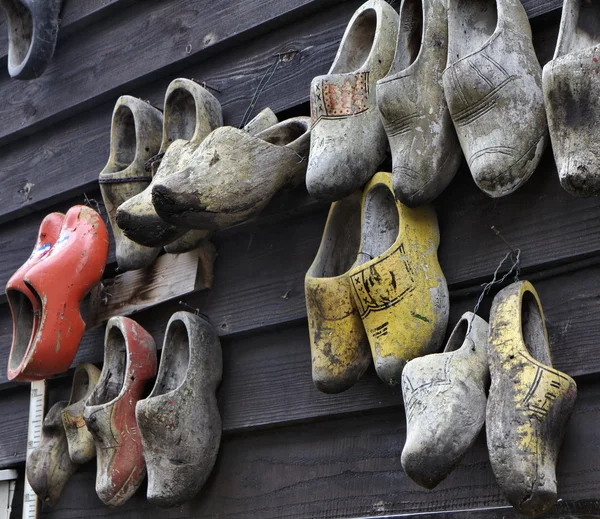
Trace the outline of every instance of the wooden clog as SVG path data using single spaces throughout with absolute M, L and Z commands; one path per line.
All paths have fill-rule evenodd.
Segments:
M 63 0 L 0 0 L 0 4 L 4 9 L 8 23 L 8 39 L 9 43 L 8 60 L 8 69 L 10 76 L 16 79 L 33 79 L 39 77 L 45 70 L 54 53 L 59 29 L 59 16 Z
M 288 184 L 301 183 L 304 178 L 310 139 L 309 117 L 295 117 L 278 123 L 255 135 L 233 127 L 219 127 L 209 135 L 192 155 L 186 167 L 154 183 L 152 195 L 155 209 L 160 216 L 174 224 L 199 229 L 222 229 L 245 220 L 258 214 L 281 188 Z
M 371 357 L 368 339 L 352 294 L 352 286 L 348 272 L 357 260 L 360 246 L 361 193 L 357 192 L 352 195 L 332 204 L 318 252 L 305 277 L 305 292 L 311 350 L 313 383 L 321 391 L 327 393 L 337 393 L 345 390 L 354 385 L 371 363 Z
M 442 192 L 454 177 L 462 157 L 462 151 L 448 109 L 443 91 L 442 74 L 446 65 L 448 49 L 448 24 L 445 0 L 402 0 L 395 56 L 390 70 L 386 76 L 377 82 L 377 104 L 392 152 L 394 191 L 401 202 L 411 207 L 430 202 Z
M 388 385 L 400 384 L 402 370 L 408 360 L 437 351 L 440 347 L 446 330 L 449 311 L 449 295 L 446 281 L 438 261 L 439 232 L 436 214 L 432 207 L 425 205 L 412 210 L 394 198 L 391 173 L 377 173 L 365 188 L 362 201 L 362 239 L 357 263 L 348 273 L 352 284 L 354 300 L 368 337 L 376 370 L 380 378 Z
M 312 127 L 312 136 L 306 182 L 309 193 L 316 198 L 332 201 L 339 200 L 359 189 L 371 178 L 385 158 L 388 146 L 385 132 L 376 105 L 376 82 L 387 74 L 393 60 L 398 21 L 398 13 L 384 0 L 368 0 L 354 14 L 345 31 L 335 59 L 327 75 L 315 77 L 311 84 L 310 96 Z
M 80 464 L 85 463 L 96 457 L 96 447 L 93 439 L 85 424 L 83 413 L 86 401 L 95 388 L 100 376 L 100 370 L 90 363 L 83 363 L 78 365 L 74 372 L 70 399 L 68 403 L 61 413 L 63 426 L 65 431 L 68 444 L 69 455 L 73 463 Z
M 600 84 L 597 77 L 600 72 L 600 4 L 594 1 L 574 0 L 564 0 L 560 29 L 554 58 L 543 67 L 543 89 L 552 146 L 561 184 L 565 190 L 576 196 L 589 196 L 600 193 L 600 154 L 595 139 L 600 119 Z
M 105 345 L 104 364 L 98 384 L 86 402 L 84 410 L 84 420 L 96 444 L 97 460 L 96 492 L 103 503 L 109 506 L 118 506 L 123 504 L 133 495 L 144 479 L 146 472 L 141 440 L 135 416 L 135 405 L 142 396 L 145 386 L 156 374 L 156 349 L 154 341 L 150 335 L 134 321 L 125 317 L 113 317 L 108 322 L 105 334 Z
M 574 379 L 552 367 L 548 340 L 541 303 L 533 286 L 527 280 L 512 284 L 500 291 L 494 299 L 490 313 L 489 332 L 489 364 L 491 379 L 486 416 L 487 443 L 492 467 L 498 483 L 507 499 L 518 512 L 525 515 L 538 515 L 548 510 L 556 503 L 557 485 L 555 467 L 564 432 L 576 400 L 577 388 Z
M 78 470 L 78 465 L 72 462 L 69 456 L 67 438 L 62 424 L 61 413 L 68 402 L 62 401 L 55 404 L 48 412 L 43 422 L 40 444 L 29 455 L 26 465 L 26 474 L 29 482 L 36 495 L 43 501 L 54 506 L 59 500 L 65 486 L 71 477 Z
M 165 95 L 163 123 L 163 139 L 160 152 L 164 154 L 151 182 L 142 192 L 126 201 L 117 209 L 116 218 L 117 224 L 128 238 L 140 244 L 150 247 L 164 246 L 183 236 L 190 229 L 168 223 L 157 214 L 152 203 L 152 189 L 154 185 L 187 166 L 191 156 L 208 134 L 223 123 L 221 107 L 218 101 L 210 92 L 191 80 L 179 78 L 171 82 Z
M 461 318 L 451 334 L 443 353 L 429 355 L 409 361 L 403 371 L 402 385 L 407 427 L 406 441 L 402 453 L 401 461 L 404 471 L 416 483 L 428 489 L 434 488 L 456 467 L 477 438 L 485 422 L 489 373 L 487 352 L 488 322 L 468 311 Z
M 448 0 L 448 63 L 443 75 L 444 92 L 462 149 L 474 179 L 479 188 L 491 197 L 501 197 L 515 191 L 532 175 L 540 160 L 547 142 L 547 128 L 541 82 L 541 68 L 533 47 L 531 29 L 527 15 L 520 0 Z
M 40 302 L 26 285 L 23 278 L 31 268 L 46 257 L 57 240 L 61 230 L 65 215 L 56 212 L 48 215 L 42 221 L 33 251 L 28 259 L 11 277 L 6 286 L 6 293 L 13 320 L 13 337 L 7 370 L 7 375 L 10 380 L 26 381 L 39 380 L 43 378 L 25 374 L 19 368 L 24 358 L 31 347 L 32 342 L 36 335 L 39 323 L 40 307 Z
M 153 504 L 163 507 L 172 507 L 180 505 L 194 497 L 204 484 L 214 466 L 219 448 L 222 428 L 216 397 L 216 390 L 221 380 L 222 368 L 222 356 L 219 338 L 211 325 L 199 316 L 186 312 L 177 312 L 170 319 L 166 330 L 161 361 L 155 385 L 150 395 L 137 403 L 136 413 L 148 474 L 147 498 Z
M 88 207 L 79 205 L 73 207 L 66 213 L 58 239 L 45 257 L 25 273 L 24 282 L 37 300 L 40 310 L 39 324 L 29 347 L 13 351 L 13 357 L 9 363 L 10 374 L 13 378 L 22 377 L 46 378 L 65 371 L 70 367 L 85 329 L 85 324 L 80 313 L 80 303 L 87 294 L 101 279 L 108 253 L 108 232 L 100 214 Z M 24 334 L 31 333 L 29 328 Z
M 145 101 L 129 96 L 121 96 L 115 105 L 112 118 L 110 152 L 108 163 L 99 175 L 100 188 L 115 240 L 116 260 L 120 271 L 137 270 L 150 265 L 161 251 L 160 247 L 146 247 L 127 238 L 116 222 L 116 209 L 127 200 L 140 193 L 149 185 L 152 178 L 151 173 L 146 171 L 145 165 L 148 160 L 158 154 L 161 145 L 162 113 Z

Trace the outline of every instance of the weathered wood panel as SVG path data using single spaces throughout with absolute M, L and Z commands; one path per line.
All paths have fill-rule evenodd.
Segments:
M 105 508 L 95 495 L 93 463 L 74 476 L 57 507 L 44 511 L 43 517 L 67 519 L 85 517 L 143 518 L 159 513 L 161 518 L 267 518 L 325 519 L 470 509 L 506 505 L 490 468 L 483 434 L 461 464 L 445 481 L 432 491 L 419 488 L 402 471 L 400 458 L 405 436 L 404 416 L 400 407 L 384 411 L 296 426 L 224 437 L 215 469 L 205 488 L 195 500 L 179 508 L 159 512 L 146 503 L 144 486 L 125 506 L 114 509 Z M 559 497 L 569 500 L 593 500 L 600 490 L 600 456 L 590 456 L 600 441 L 600 416 L 597 411 L 600 400 L 600 386 L 581 385 L 575 411 L 568 428 L 564 443 L 558 467 Z

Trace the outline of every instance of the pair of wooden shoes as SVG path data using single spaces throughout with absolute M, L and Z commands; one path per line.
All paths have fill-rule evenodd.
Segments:
M 449 309 L 448 287 L 437 258 L 439 239 L 437 219 L 433 208 L 427 206 L 411 209 L 394 198 L 391 173 L 377 173 L 367 185 L 362 193 L 358 192 L 332 204 L 319 250 L 305 278 L 305 291 L 311 347 L 313 381 L 319 390 L 329 393 L 339 392 L 353 386 L 373 360 L 378 375 L 386 384 L 399 385 L 403 366 L 412 358 L 439 350 L 445 333 Z
M 80 304 L 84 297 L 101 280 L 108 253 L 108 233 L 101 216 L 91 208 L 79 205 L 71 208 L 66 214 L 54 213 L 47 215 L 41 223 L 36 244 L 30 257 L 9 280 L 5 288 L 13 319 L 13 338 L 6 375 L 11 380 L 26 381 L 41 380 L 66 371 L 72 363 L 85 328 L 85 324 L 80 313 Z
M 528 281 L 514 283 L 498 293 L 492 305 L 489 328 L 484 320 L 470 312 L 464 314 L 452 333 L 443 353 L 431 355 L 409 362 L 403 372 L 402 385 L 407 425 L 407 438 L 402 454 L 402 465 L 408 475 L 417 483 L 427 488 L 433 488 L 451 472 L 474 442 L 485 422 L 491 465 L 499 485 L 510 503 L 523 515 L 540 515 L 555 504 L 557 490 L 555 465 L 567 422 L 574 406 L 577 391 L 575 381 L 552 367 L 546 329 L 541 304 L 534 288 Z
M 541 84 L 541 68 L 534 51 L 528 19 L 520 0 L 403 0 L 399 15 L 383 0 L 369 0 L 358 9 L 349 23 L 329 74 L 315 78 L 311 86 L 312 138 L 306 188 L 316 197 L 327 200 L 338 200 L 361 188 L 377 170 L 386 155 L 386 133 L 392 152 L 394 192 L 403 203 L 412 207 L 431 201 L 441 193 L 453 178 L 460 163 L 462 148 L 476 183 L 488 196 L 499 197 L 511 193 L 528 179 L 538 164 L 547 140 L 547 129 Z
M 220 445 L 221 423 L 215 393 L 223 372 L 220 342 L 212 326 L 202 318 L 186 312 L 177 312 L 170 318 L 166 331 L 160 366 L 157 373 L 156 347 L 153 338 L 136 322 L 124 316 L 109 319 L 105 334 L 105 354 L 102 372 L 90 377 L 87 391 L 81 397 L 80 369 L 76 370 L 71 403 L 60 402 L 53 407 L 45 418 L 41 445 L 31 455 L 28 461 L 28 478 L 35 492 L 51 504 L 57 501 L 64 486 L 79 463 L 87 461 L 97 453 L 96 491 L 100 499 L 108 506 L 120 506 L 134 494 L 148 472 L 148 500 L 160 506 L 177 506 L 190 499 L 198 492 L 212 471 Z M 157 376 L 149 397 L 142 399 L 147 383 Z

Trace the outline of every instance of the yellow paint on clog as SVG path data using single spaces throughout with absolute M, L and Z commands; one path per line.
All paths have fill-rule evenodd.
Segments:
M 409 360 L 438 350 L 444 337 L 448 319 L 449 299 L 447 284 L 437 258 L 439 235 L 437 219 L 434 209 L 429 205 L 412 209 L 395 200 L 399 221 L 399 231 L 396 240 L 388 250 L 366 262 L 352 268 L 349 274 L 352 285 L 353 297 L 368 336 L 372 354 L 378 374 L 383 381 L 391 385 L 400 384 L 402 368 Z M 377 173 L 366 186 L 363 195 L 363 234 L 365 226 L 365 203 L 371 191 L 378 186 L 383 186 L 393 192 L 391 173 Z

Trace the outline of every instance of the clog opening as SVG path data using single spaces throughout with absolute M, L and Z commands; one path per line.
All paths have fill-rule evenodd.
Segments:
M 33 25 L 32 16 L 29 10 L 19 0 L 4 0 L 3 5 L 8 14 L 9 35 L 10 47 L 9 57 L 11 67 L 17 68 L 26 59 L 31 43 L 33 31 Z
M 423 33 L 423 8 L 421 0 L 405 0 L 401 6 L 400 19 L 397 42 L 397 46 L 393 65 L 388 74 L 392 74 L 402 71 L 415 62 L 421 49 Z
M 567 35 L 568 41 L 566 46 L 567 52 L 575 52 L 597 45 L 600 41 L 600 4 L 596 1 L 591 2 L 583 0 L 578 0 L 578 14 L 575 21 L 574 31 Z
M 113 130 L 111 146 L 112 162 L 112 166 L 108 172 L 112 173 L 124 170 L 134 161 L 136 152 L 136 135 L 135 120 L 132 112 L 130 108 L 124 105 L 120 105 L 114 115 L 113 120 Z
M 165 346 L 162 353 L 160 376 L 156 383 L 156 389 L 153 393 L 153 396 L 161 395 L 177 389 L 184 381 L 189 367 L 189 338 L 187 329 L 183 322 L 175 320 L 169 326 L 165 340 Z
M 348 271 L 356 260 L 360 244 L 360 195 L 357 193 L 339 201 L 332 207 L 321 245 L 314 263 L 308 273 L 309 277 L 336 277 Z
M 377 12 L 373 9 L 366 9 L 357 17 L 352 25 L 349 29 L 338 53 L 339 57 L 330 71 L 330 74 L 338 74 L 354 72 L 362 68 L 371 53 L 375 37 L 377 25 Z
M 299 138 L 308 131 L 308 123 L 300 120 L 296 120 L 292 121 L 284 121 L 259 133 L 257 136 L 262 139 L 271 144 L 279 146 L 286 146 Z
M 20 291 L 10 289 L 6 291 L 7 298 L 12 310 L 15 324 L 14 331 L 13 345 L 10 356 L 10 370 L 13 371 L 17 369 L 23 360 L 34 334 L 34 311 L 33 306 L 29 298 Z
M 74 374 L 71 393 L 70 402 L 71 404 L 77 402 L 84 399 L 89 390 L 90 382 L 88 371 L 84 369 L 77 369 Z
M 551 362 L 545 330 L 544 320 L 536 298 L 531 292 L 527 291 L 523 294 L 522 307 L 522 313 L 521 317 L 523 338 L 526 347 L 534 359 L 543 364 L 550 366 Z
M 387 251 L 395 242 L 399 233 L 399 216 L 394 196 L 387 186 L 380 184 L 370 190 L 365 198 L 363 212 L 361 250 L 359 254 L 358 265 L 365 263 Z
M 461 319 L 457 324 L 452 332 L 450 337 L 444 350 L 444 352 L 450 352 L 458 350 L 463 344 L 467 335 L 469 327 L 469 322 L 465 319 Z
M 196 128 L 196 104 L 193 95 L 188 91 L 181 88 L 177 88 L 170 93 L 165 103 L 165 111 L 164 116 L 167 129 L 167 134 L 169 142 L 179 139 L 183 139 L 188 141 L 192 139 Z
M 96 388 L 90 397 L 86 405 L 99 405 L 108 403 L 118 397 L 124 385 L 127 353 L 126 348 L 125 339 L 121 331 L 118 327 L 114 326 L 109 329 L 105 343 L 106 357 L 101 376 Z
M 448 12 L 448 64 L 453 63 L 483 46 L 495 31 L 498 20 L 496 0 L 450 0 Z

